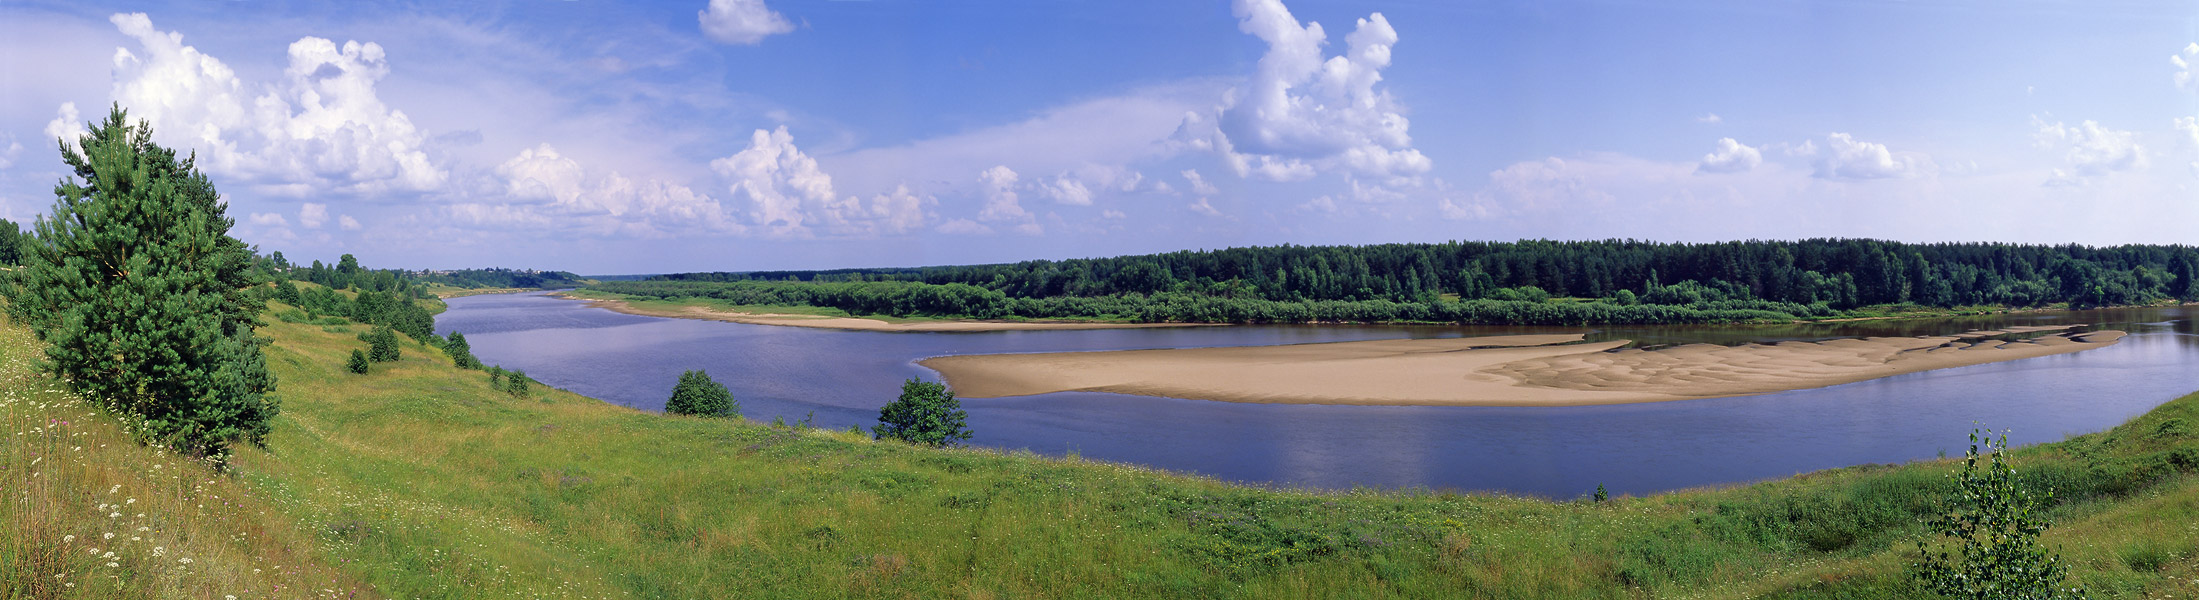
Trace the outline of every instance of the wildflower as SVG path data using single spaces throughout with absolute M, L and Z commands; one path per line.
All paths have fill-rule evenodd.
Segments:
M 111 518 L 119 518 L 122 514 L 119 512 L 113 512 L 108 515 L 110 519 Z
M 193 562 L 192 558 L 186 557 L 179 559 L 179 564 L 189 564 Z
M 127 498 L 125 504 L 134 504 L 137 500 L 134 498 Z
M 105 565 L 111 568 L 119 567 L 119 562 L 110 562 Z
M 66 543 L 72 542 L 76 537 L 73 534 L 69 535 L 64 535 L 64 541 Z
M 162 546 L 157 546 L 152 549 L 152 555 L 156 557 L 164 556 L 165 552 L 165 548 Z
M 112 540 L 116 535 L 110 532 L 103 534 L 103 539 L 107 539 Z

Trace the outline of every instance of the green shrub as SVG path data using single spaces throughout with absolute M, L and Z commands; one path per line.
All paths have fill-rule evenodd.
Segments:
M 367 374 L 371 365 L 366 353 L 358 349 L 353 349 L 347 363 L 347 367 L 350 372 L 356 374 Z
M 1915 575 L 1924 588 L 1946 596 L 1979 600 L 2084 598 L 2082 590 L 2060 587 L 2067 578 L 2066 566 L 2058 555 L 2038 545 L 2038 536 L 2051 525 L 2043 516 L 2044 507 L 2053 504 L 2052 490 L 2036 497 L 2018 482 L 2015 470 L 2005 462 L 2007 443 L 2005 432 L 1997 439 L 1973 430 L 1962 471 L 1952 476 L 1956 490 L 1950 510 L 1930 522 L 1930 526 L 1957 548 L 1955 552 L 1930 549 L 1923 540 L 1918 542 L 1919 561 L 1915 566 Z M 1990 460 L 1980 473 L 1980 457 Z
M 666 412 L 673 414 L 712 417 L 734 417 L 739 415 L 738 404 L 727 388 L 713 380 L 703 370 L 690 370 L 682 374 L 665 406 Z
M 901 394 L 897 400 L 882 407 L 879 425 L 874 427 L 873 432 L 878 439 L 897 439 L 914 443 L 935 446 L 948 446 L 971 437 L 971 432 L 965 428 L 967 413 L 961 409 L 952 392 L 942 384 L 911 378 L 905 382 Z

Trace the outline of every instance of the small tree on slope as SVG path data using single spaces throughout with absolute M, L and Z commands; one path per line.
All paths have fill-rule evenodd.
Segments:
M 901 394 L 897 400 L 882 407 L 879 425 L 872 430 L 878 439 L 897 439 L 914 443 L 935 446 L 947 446 L 972 437 L 971 431 L 965 429 L 967 413 L 961 409 L 952 392 L 942 384 L 911 378 L 905 382 Z
M 1954 554 L 1943 548 L 1935 552 L 1920 541 L 1916 576 L 1926 589 L 1949 597 L 1980 600 L 2084 599 L 2083 590 L 2058 587 L 2067 579 L 2066 568 L 2058 556 L 2040 545 L 2037 537 L 2050 526 L 2041 513 L 2052 503 L 2052 491 L 2037 499 L 2017 483 L 2013 467 L 2006 464 L 2007 440 L 2004 432 L 1998 439 L 1972 431 L 1963 471 L 1950 477 L 1957 483 L 1953 509 L 1928 524 L 1958 549 Z M 1980 473 L 1980 458 L 1988 458 L 1989 463 Z
M 739 415 L 737 402 L 727 388 L 711 379 L 706 372 L 699 370 L 690 370 L 681 375 L 665 408 L 668 413 L 685 415 L 715 417 L 734 417 Z
M 56 203 L 35 225 L 37 241 L 28 245 L 25 265 L 5 282 L 11 312 L 48 343 L 46 368 L 94 401 L 144 420 L 136 432 L 146 440 L 195 454 L 223 455 L 234 441 L 261 442 L 279 406 L 268 394 L 275 386 L 252 328 L 261 305 L 248 291 L 255 284 L 249 248 L 227 233 L 232 225 L 217 191 L 190 159 L 153 143 L 149 124 L 131 124 L 119 106 L 73 145 L 63 140 L 60 153 L 74 175 L 55 187 Z

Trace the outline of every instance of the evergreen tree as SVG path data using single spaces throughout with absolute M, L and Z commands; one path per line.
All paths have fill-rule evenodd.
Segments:
M 456 367 L 464 369 L 482 369 L 482 364 L 470 351 L 470 345 L 462 334 L 454 331 L 443 346 L 447 354 L 451 356 Z
M 26 264 L 4 285 L 11 312 L 48 344 L 46 368 L 88 398 L 118 412 L 143 418 L 140 436 L 192 454 L 223 455 L 234 441 L 261 443 L 279 406 L 269 394 L 275 387 L 252 329 L 256 312 L 264 306 L 249 291 L 256 283 L 248 247 L 227 234 L 232 224 L 212 183 L 195 168 L 194 159 L 153 143 L 149 124 L 132 124 L 118 105 L 102 123 L 93 123 L 75 147 L 61 142 L 62 159 L 74 172 L 55 188 L 57 203 L 35 225 L 37 240 L 27 246 Z
M 370 366 L 370 361 L 364 352 L 358 349 L 353 349 L 348 360 L 347 365 L 348 370 L 355 374 L 364 374 L 368 373 Z
M 375 362 L 394 362 L 400 359 L 400 348 L 397 340 L 394 331 L 387 327 L 376 327 L 368 334 L 367 339 L 370 345 L 370 359 Z
M 965 428 L 967 416 L 952 393 L 942 384 L 911 378 L 905 382 L 901 394 L 897 400 L 881 408 L 880 424 L 872 429 L 877 439 L 897 439 L 913 443 L 935 446 L 947 446 L 972 437 L 972 433 Z
M 739 415 L 738 405 L 731 393 L 725 386 L 714 381 L 703 370 L 689 370 L 681 375 L 666 405 L 666 412 L 673 414 L 713 417 L 735 417 Z
M 518 398 L 528 398 L 531 394 L 531 381 L 523 371 L 514 370 L 506 373 L 504 391 Z

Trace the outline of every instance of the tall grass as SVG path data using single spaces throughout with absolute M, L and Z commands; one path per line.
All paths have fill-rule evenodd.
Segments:
M 440 352 L 406 340 L 402 359 L 360 376 L 342 370 L 357 327 L 268 321 L 270 367 L 281 379 L 282 412 L 266 450 L 241 449 L 226 476 L 130 444 L 115 421 L 79 404 L 33 411 L 18 396 L 53 404 L 66 396 L 14 360 L 36 348 L 19 328 L 6 328 L 10 434 L 0 458 L 8 498 L 8 523 L 26 523 L 0 545 L 15 595 L 48 594 L 41 577 L 96 579 L 107 566 L 76 557 L 86 536 L 103 534 L 109 485 L 145 511 L 168 554 L 197 557 L 188 573 L 131 566 L 100 588 L 131 597 L 219 597 L 234 590 L 357 589 L 406 598 L 813 597 L 1326 598 L 1904 597 L 1914 595 L 1904 571 L 1952 464 L 1939 462 L 1843 469 L 1763 484 L 1588 503 L 1409 490 L 1329 492 L 1246 487 L 1119 464 L 978 449 L 930 450 L 839 432 L 639 412 L 553 389 L 521 399 L 494 389 L 480 372 L 455 370 Z M 2138 598 L 2199 595 L 2199 483 L 2191 459 L 2199 449 L 2199 394 L 2174 401 L 2113 431 L 2021 450 L 2017 462 L 2029 484 L 2062 490 L 2046 543 L 2060 547 L 2095 596 Z M 73 460 L 67 486 L 25 472 L 37 455 L 74 454 L 70 440 L 95 434 L 104 441 Z M 60 435 L 44 420 L 78 416 Z

